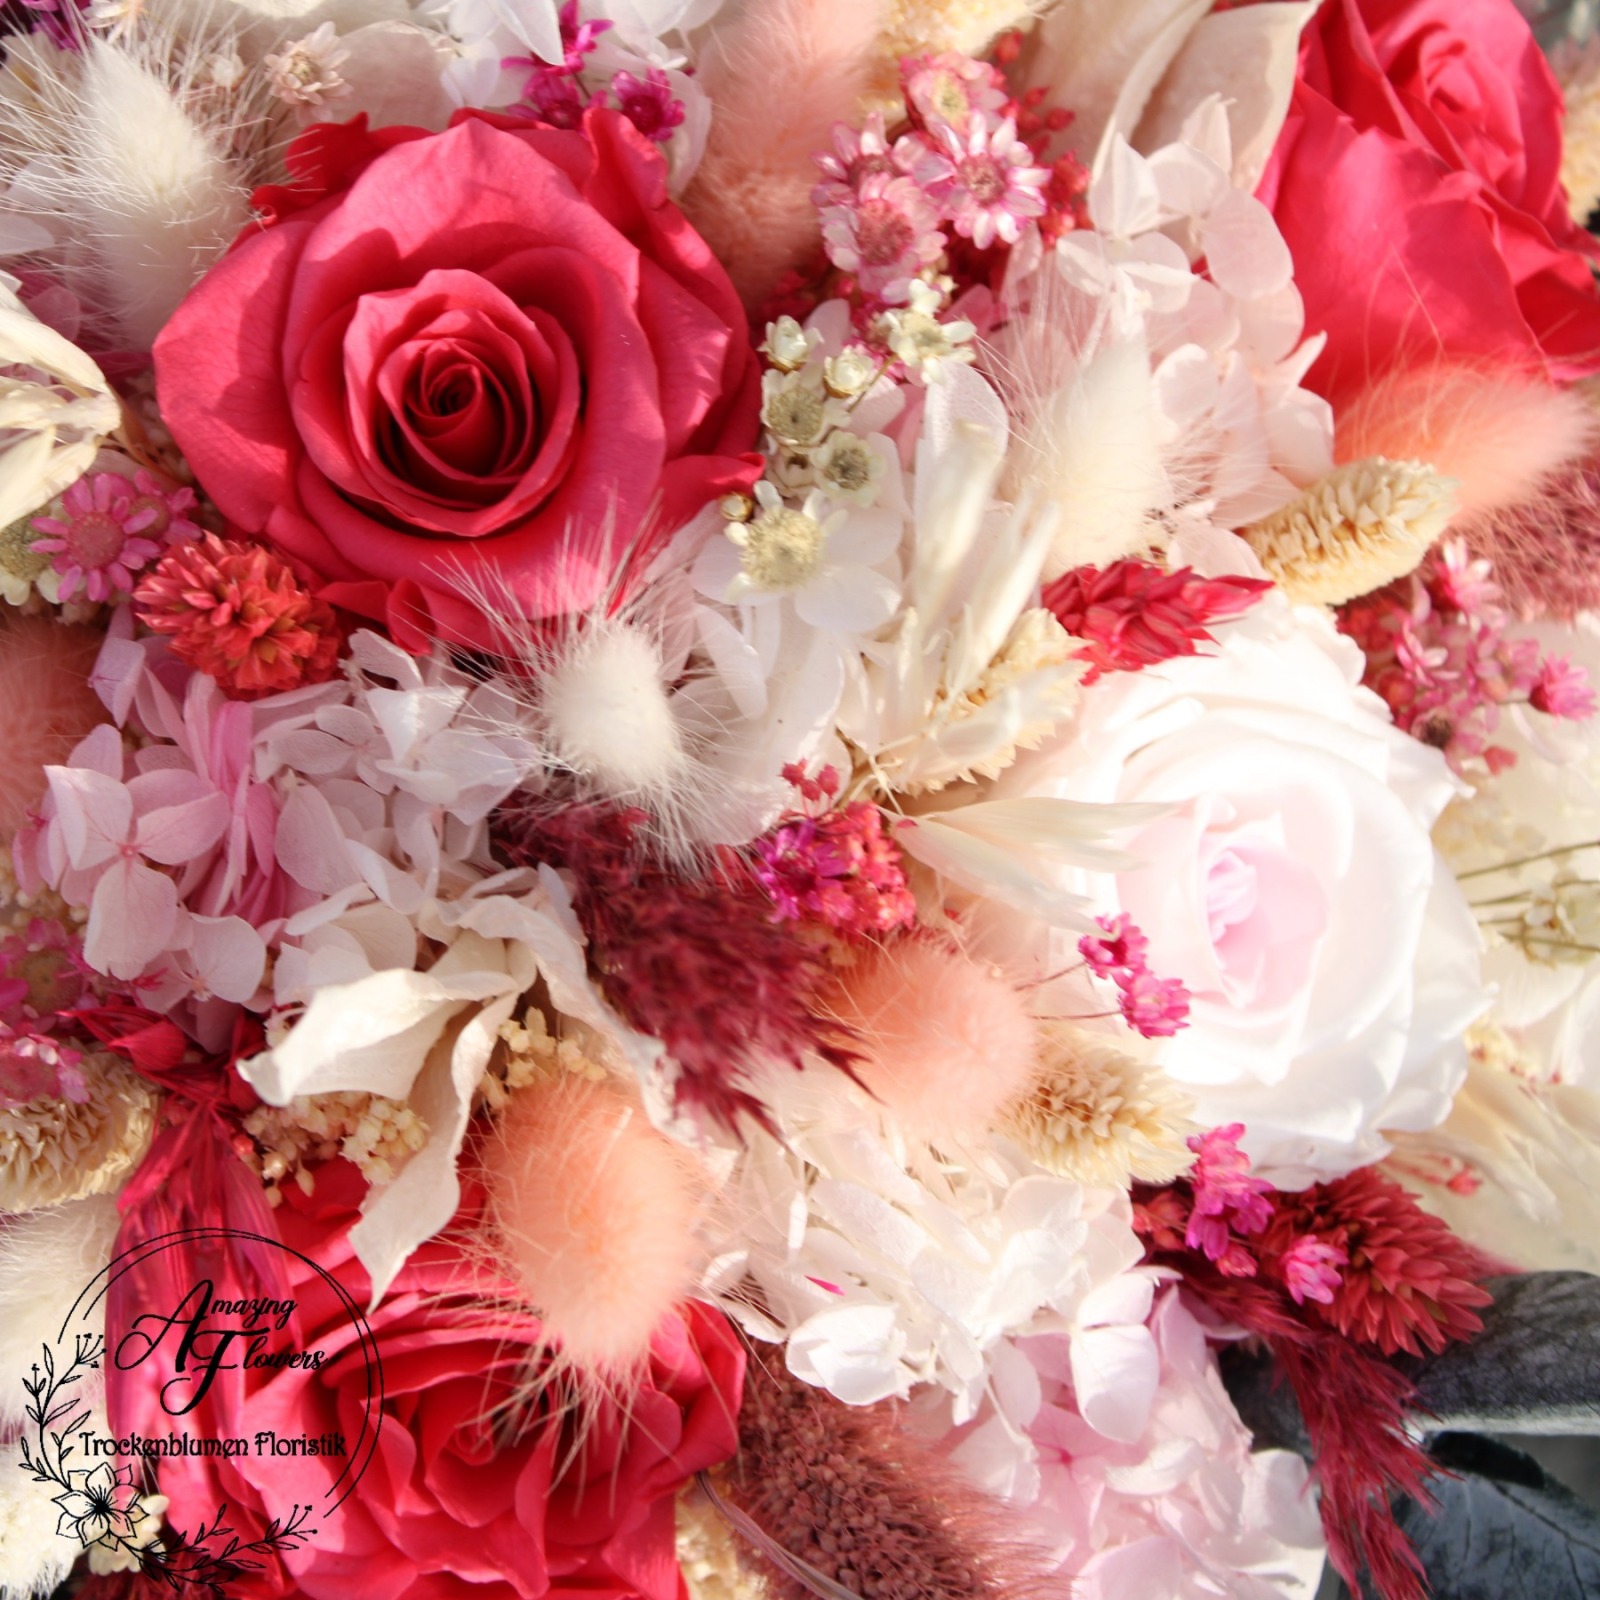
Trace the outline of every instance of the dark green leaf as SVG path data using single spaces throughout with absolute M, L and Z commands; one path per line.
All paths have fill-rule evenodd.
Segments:
M 1442 1430 L 1480 1430 L 1543 1434 L 1600 1433 L 1600 1277 L 1570 1272 L 1528 1274 L 1489 1281 L 1496 1302 L 1483 1313 L 1483 1332 L 1413 1366 L 1421 1400 Z

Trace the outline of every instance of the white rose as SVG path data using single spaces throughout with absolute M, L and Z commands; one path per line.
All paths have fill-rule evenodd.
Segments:
M 1160 1064 L 1192 1094 L 1205 1124 L 1245 1123 L 1244 1146 L 1258 1169 L 1283 1188 L 1335 1177 L 1386 1153 L 1380 1130 L 1422 1130 L 1443 1120 L 1466 1068 L 1458 1033 L 1485 1004 L 1476 927 L 1453 878 L 1432 849 L 1428 829 L 1455 789 L 1442 757 L 1394 729 L 1380 700 L 1359 686 L 1360 653 L 1318 612 L 1294 612 L 1274 595 L 1237 622 L 1219 627 L 1217 652 L 1105 677 L 1088 691 L 1065 740 L 1018 765 L 1004 789 L 1091 802 L 1158 802 L 1174 808 L 1129 843 L 1144 865 L 1111 877 L 1081 875 L 1062 886 L 1093 894 L 1107 911 L 1126 911 L 1149 937 L 1151 971 L 1182 980 L 1192 994 L 1190 1026 L 1162 1045 Z

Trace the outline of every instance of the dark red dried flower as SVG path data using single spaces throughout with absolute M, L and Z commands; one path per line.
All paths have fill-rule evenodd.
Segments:
M 1196 654 L 1196 645 L 1213 640 L 1208 625 L 1244 613 L 1271 585 L 1268 581 L 1239 577 L 1200 578 L 1190 567 L 1168 573 L 1150 562 L 1124 559 L 1103 569 L 1082 567 L 1071 570 L 1045 588 L 1042 600 L 1068 632 L 1084 642 L 1077 655 L 1091 664 L 1085 683 L 1108 671 L 1135 671 L 1171 658 Z
M 747 863 L 731 850 L 721 852 L 696 876 L 663 862 L 647 845 L 650 817 L 638 809 L 579 804 L 550 814 L 508 818 L 503 839 L 514 860 L 566 868 L 574 878 L 574 909 L 589 943 L 589 958 L 602 992 L 632 1026 L 661 1040 L 679 1070 L 675 1093 L 681 1109 L 703 1112 L 731 1128 L 742 1111 L 765 1125 L 766 1112 L 749 1088 L 751 1071 L 770 1062 L 800 1068 L 808 1051 L 848 1073 L 855 1059 L 847 1031 L 812 1007 L 829 977 L 827 947 L 795 924 L 773 921 L 772 902 Z
M 1425 1483 L 1433 1465 L 1407 1432 L 1407 1419 L 1418 1403 L 1412 1380 L 1384 1357 L 1468 1337 L 1482 1325 L 1472 1309 L 1491 1298 L 1470 1280 L 1490 1267 L 1400 1187 L 1368 1168 L 1299 1193 L 1252 1197 L 1271 1204 L 1271 1220 L 1245 1240 L 1235 1218 L 1227 1217 L 1226 1249 L 1216 1258 L 1220 1238 L 1208 1238 L 1204 1249 L 1185 1245 L 1195 1228 L 1194 1186 L 1184 1179 L 1164 1189 L 1136 1191 L 1133 1218 L 1150 1262 L 1179 1271 L 1187 1288 L 1224 1319 L 1264 1339 L 1294 1390 L 1311 1442 L 1331 1562 L 1354 1589 L 1364 1567 L 1380 1600 L 1425 1600 L 1422 1568 L 1394 1518 L 1392 1496 L 1400 1493 L 1429 1504 Z M 1342 1250 L 1348 1260 L 1318 1277 L 1318 1287 L 1331 1291 L 1327 1304 L 1305 1293 L 1304 1246 L 1312 1235 L 1324 1249 L 1324 1267 Z M 1203 1220 L 1220 1230 L 1225 1219 L 1214 1215 Z M 1253 1271 L 1242 1271 L 1248 1252 L 1254 1253 Z
M 1409 1192 L 1369 1167 L 1296 1194 L 1277 1196 L 1276 1216 L 1258 1246 L 1267 1271 L 1292 1248 L 1296 1238 L 1310 1233 L 1326 1244 L 1343 1246 L 1347 1259 L 1328 1305 L 1307 1308 L 1309 1314 L 1351 1338 L 1377 1346 L 1384 1354 L 1436 1352 L 1452 1341 L 1469 1338 L 1483 1326 L 1475 1311 L 1493 1298 L 1473 1280 L 1486 1275 L 1489 1266 L 1441 1221 L 1422 1210 Z

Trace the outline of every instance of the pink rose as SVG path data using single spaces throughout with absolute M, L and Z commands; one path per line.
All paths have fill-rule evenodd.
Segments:
M 1397 357 L 1489 358 L 1567 381 L 1600 369 L 1600 301 L 1589 268 L 1597 247 L 1570 217 L 1559 177 L 1563 109 L 1560 88 L 1512 0 L 1327 0 L 1306 30 L 1289 117 L 1259 188 L 1292 251 L 1309 330 L 1326 330 L 1330 341 L 1309 380 L 1336 403 Z
M 577 132 L 463 112 L 445 133 L 352 124 L 312 128 L 290 151 L 299 186 L 258 194 L 267 225 L 248 231 L 179 308 L 154 348 L 162 414 L 206 490 L 239 531 L 264 537 L 327 582 L 323 597 L 387 622 L 414 648 L 430 633 L 468 645 L 486 642 L 474 595 L 542 617 L 586 606 L 608 590 L 643 533 L 664 536 L 714 497 L 753 482 L 757 395 L 757 365 L 740 303 L 724 270 L 666 194 L 663 158 L 618 112 L 591 109 Z
M 582 1591 L 586 1600 L 679 1600 L 674 1497 L 691 1475 L 734 1454 L 744 1354 L 724 1316 L 694 1303 L 661 1326 L 637 1390 L 619 1399 L 589 1394 L 578 1410 L 557 1415 L 561 1383 L 544 1388 L 538 1319 L 498 1298 L 482 1267 L 470 1265 L 458 1236 L 446 1233 L 420 1246 L 369 1320 L 382 1377 L 382 1420 L 375 1454 L 354 1491 L 336 1510 L 310 1518 L 317 1531 L 305 1545 L 228 1584 L 239 1600 L 298 1595 L 314 1600 L 527 1600 Z M 314 1269 L 285 1256 L 297 1318 L 271 1348 L 324 1351 L 317 1373 L 280 1367 L 222 1376 L 177 1431 L 193 1437 L 245 1438 L 273 1429 L 281 1440 L 342 1433 L 352 1452 L 367 1414 L 367 1371 L 349 1311 Z M 168 1520 L 188 1532 L 226 1503 L 228 1521 L 246 1539 L 257 1537 L 267 1516 L 319 1498 L 344 1461 L 335 1457 L 277 1456 L 252 1452 L 232 1457 L 157 1458 L 159 1489 L 173 1500 Z M 326 1270 L 359 1307 L 368 1305 L 370 1283 L 347 1242 L 363 1186 L 351 1167 L 341 1161 L 321 1168 L 313 1198 L 289 1192 L 275 1216 L 284 1243 Z M 123 1380 L 116 1373 L 109 1398 L 114 1433 L 160 1437 L 169 1428 L 155 1408 L 155 1381 L 140 1367 Z M 468 1226 L 481 1197 L 470 1193 L 455 1226 Z M 107 1346 L 115 1352 L 125 1329 L 109 1321 Z

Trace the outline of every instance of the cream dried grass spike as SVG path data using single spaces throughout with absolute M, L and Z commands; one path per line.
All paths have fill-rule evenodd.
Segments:
M 890 0 L 885 10 L 884 30 L 877 45 L 881 56 L 896 64 L 904 56 L 951 51 L 974 56 L 982 54 L 1000 33 L 1023 25 L 1045 8 L 1045 0 Z
M 1111 1039 L 1061 1022 L 1045 1027 L 1039 1071 L 1033 1090 L 1009 1115 L 1010 1131 L 1039 1166 L 1058 1176 L 1086 1184 L 1125 1187 L 1131 1181 L 1169 1183 L 1193 1163 L 1184 1140 L 1196 1127 L 1190 1116 L 1191 1103 L 1161 1071 L 1126 1054 Z
M 1448 524 L 1455 510 L 1454 483 L 1421 461 L 1393 461 L 1377 456 L 1340 466 L 1275 513 L 1241 530 L 1270 575 L 1294 602 L 1338 604 L 1370 592 L 1413 571 Z

